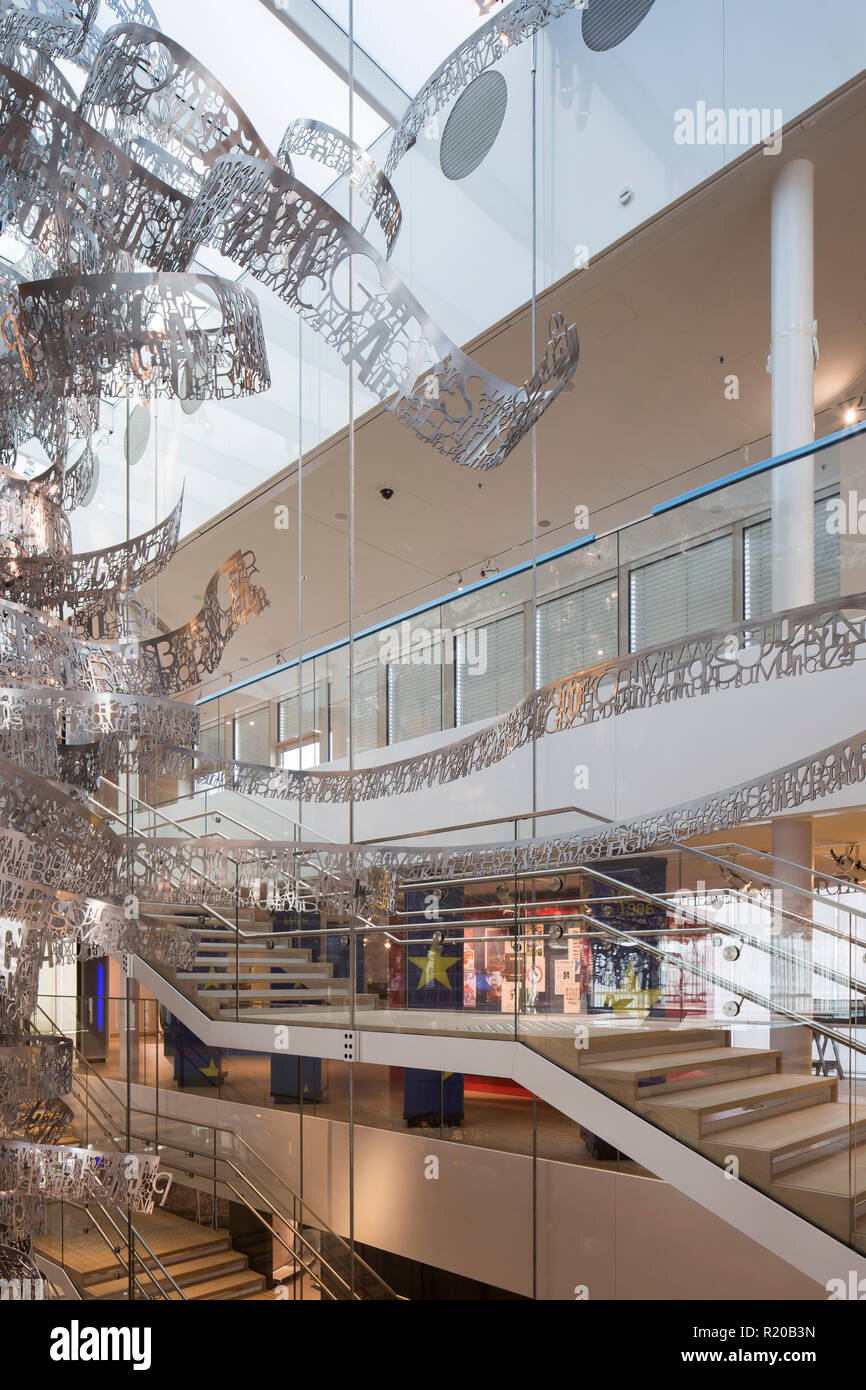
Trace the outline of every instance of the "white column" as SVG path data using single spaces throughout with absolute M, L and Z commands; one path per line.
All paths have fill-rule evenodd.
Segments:
M 772 407 L 772 448 L 774 456 L 814 440 L 814 166 L 806 159 L 795 159 L 783 166 L 773 186 L 771 223 Z M 774 612 L 814 601 L 814 460 L 810 456 L 772 471 L 772 599 Z

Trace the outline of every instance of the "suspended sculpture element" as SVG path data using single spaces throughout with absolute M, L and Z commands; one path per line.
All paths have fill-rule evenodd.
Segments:
M 186 264 L 201 243 L 211 244 L 272 290 L 358 370 L 358 380 L 391 408 L 399 420 L 441 453 L 463 465 L 487 470 L 500 464 L 575 374 L 579 351 L 577 331 L 559 316 L 552 317 L 547 352 L 532 378 L 518 388 L 494 376 L 445 336 L 387 263 L 355 228 L 285 169 L 235 150 L 217 159 L 200 193 L 183 218 L 170 254 L 178 265 Z M 349 281 L 350 267 L 358 280 L 353 299 Z
M 158 1189 L 159 1159 L 155 1157 L 27 1142 L 0 1138 L 0 1190 L 16 1190 L 20 1195 L 85 1203 L 94 1199 L 128 1207 L 131 1212 L 147 1213 L 152 1212 L 156 1196 L 163 1197 L 168 1188 Z M 171 1177 L 164 1173 L 163 1177 L 170 1186 Z
M 40 548 L 41 554 L 15 559 L 14 565 L 0 561 L 0 584 L 9 600 L 31 608 L 48 609 L 73 608 L 76 626 L 97 609 L 102 609 L 118 592 L 137 589 L 163 571 L 175 552 L 178 540 L 183 500 L 182 496 L 165 520 L 133 540 L 100 550 L 74 555 L 46 542 Z M 58 507 L 61 517 L 66 514 Z
M 150 266 L 159 262 L 189 199 L 127 156 L 49 92 L 6 66 L 0 66 L 0 170 L 4 170 L 3 190 L 8 221 L 14 222 L 20 235 L 38 245 L 43 254 L 62 269 L 98 270 L 113 256 L 124 254 Z M 70 181 L 67 170 L 74 167 L 77 177 Z
M 126 396 L 136 391 L 145 396 L 181 396 L 187 399 L 234 398 L 265 390 L 270 384 L 266 349 L 257 302 L 244 287 L 211 275 L 148 274 L 139 272 L 57 278 L 21 284 L 19 322 L 22 342 L 36 384 L 50 387 L 59 395 Z
M 197 60 L 157 31 L 135 24 L 114 26 L 105 36 L 76 114 L 10 68 L 0 68 L 0 169 L 6 164 L 11 203 L 24 234 L 47 245 L 59 265 L 87 272 L 111 253 L 177 272 L 171 281 L 117 273 L 28 282 L 21 289 L 26 366 L 37 377 L 53 379 L 59 392 L 122 394 L 137 383 L 146 394 L 163 391 L 192 398 L 247 394 L 270 384 L 256 306 L 243 290 L 211 277 L 229 340 L 203 330 L 180 276 L 203 241 L 215 245 L 283 298 L 358 370 L 359 379 L 425 441 L 466 467 L 491 468 L 499 465 L 573 376 L 578 360 L 577 330 L 555 315 L 545 357 L 533 377 L 517 389 L 467 357 L 434 323 L 365 237 L 291 174 L 291 152 L 308 153 L 346 174 L 384 229 L 388 255 L 400 226 L 399 204 L 387 177 L 359 148 L 319 122 L 290 124 L 279 150 L 287 169 L 279 168 L 240 108 Z M 60 173 L 71 162 L 82 167 L 82 183 L 71 189 Z M 363 264 L 364 274 L 352 292 L 347 279 Z M 168 303 L 152 303 L 158 285 Z
M 238 104 L 205 67 L 190 52 L 154 28 L 136 24 L 121 24 L 107 30 L 78 103 L 81 116 L 122 147 L 127 146 L 140 162 L 143 142 L 150 141 L 175 155 L 187 181 L 195 185 L 218 156 L 234 148 L 268 159 L 273 156 Z
M 343 914 L 365 913 L 371 903 L 382 912 L 383 884 L 389 883 L 392 896 L 403 886 L 446 879 L 492 878 L 576 868 L 606 858 L 635 853 L 769 818 L 866 781 L 866 735 L 866 731 L 773 771 L 708 796 L 652 814 L 552 837 L 465 846 L 369 846 L 294 842 L 190 840 L 136 837 L 128 842 L 133 875 L 157 900 L 196 903 L 205 890 L 213 906 L 258 905 L 264 883 L 303 882 L 313 904 Z
M 383 232 L 386 242 L 386 258 L 390 257 L 402 223 L 402 211 L 396 194 L 389 180 L 370 155 L 333 127 L 312 119 L 299 119 L 290 123 L 283 136 L 278 151 L 277 160 L 291 171 L 291 156 L 305 156 L 331 169 L 341 177 L 347 178 L 355 194 L 368 208 Z
M 174 748 L 193 749 L 199 736 L 196 711 L 173 700 L 216 669 L 230 636 L 267 606 L 251 552 L 237 551 L 211 576 L 199 614 L 166 635 L 149 632 L 137 589 L 163 571 L 178 545 L 181 501 L 162 522 L 132 540 L 84 554 L 73 553 L 67 512 L 91 497 L 98 479 L 99 400 L 167 395 L 189 402 L 251 395 L 271 384 L 258 303 L 243 284 L 189 270 L 201 245 L 215 244 L 299 311 L 418 436 L 461 464 L 489 469 L 503 460 L 573 374 L 577 363 L 577 332 L 555 318 L 546 356 L 530 381 L 518 389 L 485 371 L 439 331 L 363 234 L 293 177 L 291 155 L 311 157 L 346 179 L 381 230 L 389 256 L 401 224 L 401 208 L 385 171 L 341 133 L 314 121 L 289 125 L 276 161 L 239 106 L 194 56 L 156 30 L 148 0 L 108 0 L 124 22 L 101 35 L 95 26 L 97 0 L 40 0 L 29 12 L 0 0 L 0 229 L 21 248 L 17 269 L 6 271 L 0 308 L 0 945 L 0 1234 L 5 1268 L 25 1269 L 31 1236 L 44 1227 L 47 1200 L 110 1201 L 140 1212 L 153 1208 L 158 1160 L 58 1146 L 70 1118 L 71 1045 L 29 1035 L 42 961 L 69 962 L 97 954 L 138 952 L 181 969 L 193 964 L 198 936 L 140 916 L 138 901 L 202 890 L 229 897 L 222 870 L 211 880 L 207 859 L 116 834 L 84 801 L 103 775 L 143 770 Z M 50 464 L 37 478 L 19 451 L 35 439 Z M 281 844 L 261 860 L 289 874 L 295 851 Z M 88 73 L 78 102 L 64 64 L 70 61 Z M 255 861 L 246 853 L 241 866 L 241 884 L 251 893 Z M 169 878 L 150 872 L 156 854 Z
M 419 134 L 440 111 L 463 91 L 480 74 L 496 64 L 513 48 L 530 38 L 550 22 L 574 8 L 579 0 L 513 0 L 469 37 L 440 64 L 414 98 L 396 130 L 385 165 L 385 173 L 389 178 L 402 158 L 415 143 Z

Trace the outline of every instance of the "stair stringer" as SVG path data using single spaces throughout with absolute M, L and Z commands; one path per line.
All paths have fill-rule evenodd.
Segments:
M 594 1088 L 517 1040 L 365 1028 L 362 1010 L 352 1039 L 355 1060 L 374 1064 L 471 1073 L 512 1079 L 577 1123 L 603 1139 L 679 1191 L 825 1288 L 831 1279 L 847 1282 L 851 1271 L 866 1280 L 866 1257 L 819 1229 L 756 1188 L 727 1176 L 725 1170 L 611 1097 Z M 215 1047 L 346 1060 L 346 1027 L 274 1025 L 211 1019 L 138 956 L 134 960 L 134 977 L 204 1042 Z

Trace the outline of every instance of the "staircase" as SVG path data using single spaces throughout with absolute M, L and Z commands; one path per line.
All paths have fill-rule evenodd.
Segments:
M 533 1040 L 533 1046 L 605 1093 L 842 1240 L 848 1241 L 853 1228 L 855 1246 L 866 1254 L 866 1110 L 858 1117 L 847 1102 L 839 1102 L 837 1078 L 781 1069 L 782 1050 L 732 1046 L 730 1033 L 721 1029 L 665 1028 L 639 1033 L 631 1029 L 590 1033 L 590 1044 L 584 1051 L 565 1053 L 565 1040 Z
M 261 1021 L 262 1011 L 311 1004 L 349 1009 L 350 980 L 333 976 L 333 964 L 312 960 L 312 950 L 283 944 L 288 938 L 281 933 L 267 934 L 270 920 L 265 913 L 240 918 L 237 937 L 220 918 L 202 908 L 167 911 L 165 905 L 142 904 L 141 913 L 148 920 L 194 930 L 201 938 L 192 970 L 177 971 L 176 982 L 210 1018 L 235 1020 L 249 1018 Z M 376 1008 L 375 995 L 356 995 L 357 1008 Z
M 266 1290 L 266 1278 L 250 1269 L 247 1257 L 234 1249 L 228 1231 L 207 1228 L 177 1215 L 157 1211 L 148 1216 L 136 1216 L 135 1229 L 159 1261 L 159 1266 L 142 1244 L 132 1266 L 143 1291 L 134 1290 L 134 1297 L 159 1297 L 160 1290 L 168 1300 L 182 1300 L 171 1281 L 179 1287 L 187 1300 L 242 1300 L 275 1296 Z M 42 1236 L 34 1241 L 37 1252 L 64 1265 L 85 1299 L 119 1301 L 128 1300 L 127 1247 L 114 1239 L 115 1258 L 92 1227 L 99 1217 L 91 1213 L 91 1224 L 77 1234 L 60 1237 Z M 141 1268 L 142 1263 L 152 1272 L 148 1277 Z

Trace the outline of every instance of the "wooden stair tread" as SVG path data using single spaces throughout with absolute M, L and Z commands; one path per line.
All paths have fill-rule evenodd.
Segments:
M 184 971 L 178 973 L 183 980 L 192 982 L 231 981 L 246 981 L 253 979 L 260 981 L 266 978 L 265 974 L 253 974 L 249 971 L 245 972 L 229 971 L 221 967 L 217 970 L 209 971 Z M 278 967 L 279 971 L 274 982 L 278 983 L 283 979 L 289 982 L 294 979 L 314 979 L 327 980 L 332 979 L 332 966 L 315 965 L 307 966 L 302 964 L 299 968 L 289 969 Z M 269 965 L 271 962 L 262 962 L 255 965 Z
M 242 1298 L 248 1293 L 259 1291 L 266 1286 L 265 1276 L 246 1269 L 241 1275 L 229 1274 L 201 1284 L 196 1284 L 183 1291 L 188 1301 L 202 1301 L 210 1299 L 231 1299 Z M 181 1301 L 180 1295 L 169 1287 L 168 1296 L 171 1301 Z
M 309 958 L 310 952 L 269 951 L 265 950 L 247 951 L 242 950 L 237 954 L 233 951 L 227 951 L 218 955 L 198 953 L 194 958 L 196 964 L 212 964 L 217 965 L 233 963 L 237 957 L 241 963 L 259 963 L 303 965 L 312 963 Z
M 848 1132 L 851 1125 L 851 1114 L 847 1103 L 830 1102 L 739 1125 L 734 1125 L 713 1132 L 704 1142 L 765 1150 L 772 1153 L 782 1152 L 787 1148 L 823 1138 L 829 1139 Z M 865 1114 L 860 1123 L 866 1124 Z
M 189 1260 L 174 1262 L 166 1265 L 167 1272 L 175 1282 L 184 1287 L 186 1281 L 195 1282 L 206 1276 L 240 1271 L 248 1268 L 248 1258 L 229 1247 L 225 1250 L 209 1255 L 192 1256 Z M 166 1276 L 157 1268 L 152 1271 L 161 1283 L 168 1283 Z
M 223 1006 L 217 1017 L 235 1020 L 263 1021 L 263 1016 L 269 1021 L 291 1021 L 302 1018 L 307 1022 L 316 1022 L 313 1014 L 302 1006 L 304 994 L 309 995 L 310 991 L 296 991 L 297 1007 L 285 1007 L 285 994 L 273 1002 L 280 1006 L 274 1009 L 264 1008 L 242 1008 L 237 1011 L 229 1006 Z M 375 1010 L 378 1006 L 378 997 L 374 995 L 357 995 L 355 1001 L 356 1009 Z M 332 996 L 335 1004 L 345 1006 L 345 995 Z M 330 1002 L 326 1000 L 320 1007 L 326 1011 Z M 249 996 L 245 993 L 242 997 L 245 1001 Z
M 782 1055 L 778 1049 L 718 1048 L 706 1048 L 680 1052 L 647 1054 L 585 1064 L 580 1067 L 581 1073 L 624 1078 L 661 1075 L 669 1072 L 700 1070 L 710 1065 L 722 1065 L 759 1060 L 771 1061 Z
M 246 1257 L 230 1248 L 212 1255 L 202 1255 L 167 1265 L 165 1274 L 148 1260 L 148 1267 L 152 1269 L 153 1278 L 144 1272 L 136 1261 L 134 1269 L 138 1282 L 144 1290 L 156 1293 L 157 1285 L 166 1291 L 172 1288 L 168 1275 L 185 1291 L 200 1283 L 210 1282 L 229 1274 L 234 1275 L 248 1272 L 248 1262 Z M 111 1299 L 127 1282 L 126 1271 L 118 1266 L 118 1277 L 83 1286 L 88 1297 Z
M 266 988 L 248 988 L 241 982 L 239 994 L 243 1000 L 258 999 L 282 999 L 287 992 L 293 992 L 305 998 L 322 996 L 331 997 L 347 997 L 349 990 L 349 982 L 340 980 L 325 982 L 318 986 L 302 984 L 299 989 L 294 989 L 294 982 L 288 979 L 284 984 L 276 984 Z M 235 998 L 237 993 L 235 989 L 223 989 L 198 985 L 197 994 L 216 1001 Z
M 802 1166 L 782 1175 L 772 1184 L 773 1188 L 783 1187 L 820 1192 L 845 1197 L 852 1195 L 858 1199 L 866 1195 L 866 1147 L 855 1147 Z
M 664 1104 L 665 1108 L 674 1108 L 711 1112 L 752 1100 L 768 1100 L 784 1097 L 797 1092 L 826 1091 L 835 1078 L 815 1077 L 805 1073 L 775 1073 L 700 1086 L 658 1097 L 658 1101 L 648 1098 L 638 1102 L 640 1108 Z
M 227 1231 L 203 1227 L 184 1218 L 160 1211 L 135 1217 L 134 1223 L 139 1233 L 160 1260 L 170 1268 L 173 1262 L 199 1255 L 210 1255 L 230 1248 L 230 1237 Z M 85 1235 L 47 1236 L 36 1237 L 34 1243 L 39 1252 L 65 1265 L 82 1286 L 113 1279 L 119 1267 L 95 1230 Z M 142 1258 L 150 1264 L 150 1256 L 142 1249 Z

